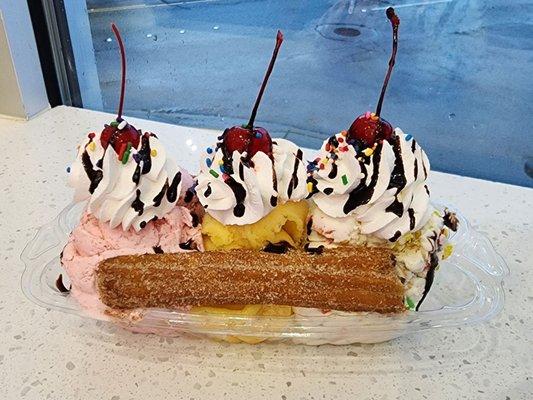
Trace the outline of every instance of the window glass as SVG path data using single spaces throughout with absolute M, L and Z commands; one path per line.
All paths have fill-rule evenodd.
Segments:
M 347 128 L 358 114 L 375 109 L 391 50 L 391 27 L 384 14 L 389 1 L 311 0 L 289 1 L 285 0 L 229 1 L 87 0 L 87 8 L 98 81 L 90 84 L 99 86 L 103 110 L 113 112 L 117 107 L 120 78 L 120 57 L 110 26 L 113 21 L 119 26 L 127 48 L 128 74 L 125 114 L 178 124 L 221 129 L 247 120 L 271 55 L 277 29 L 284 31 L 285 39 L 256 121 L 277 136 L 284 136 L 303 146 L 317 148 L 328 135 Z M 531 111 L 533 58 L 533 2 L 432 0 L 393 1 L 401 21 L 398 57 L 383 107 L 382 116 L 396 126 L 413 135 L 428 153 L 433 169 L 533 187 L 533 116 Z M 78 71 L 78 79 L 90 79 Z

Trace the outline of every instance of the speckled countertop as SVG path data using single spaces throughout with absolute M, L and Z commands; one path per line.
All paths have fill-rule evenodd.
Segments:
M 378 345 L 329 346 L 312 347 L 265 344 L 256 346 L 223 344 L 195 338 L 183 337 L 173 339 L 131 334 L 108 325 L 41 308 L 24 298 L 19 282 L 24 267 L 18 256 L 39 225 L 52 219 L 69 203 L 71 194 L 65 183 L 65 168 L 73 158 L 76 144 L 85 132 L 98 129 L 113 118 L 106 114 L 60 106 L 28 122 L 0 120 L 0 136 L 3 146 L 0 178 L 0 399 L 198 399 L 202 398 L 339 399 L 533 399 L 533 312 L 533 190 L 440 173 L 433 173 L 431 185 L 434 200 L 455 205 L 482 232 L 487 234 L 509 265 L 512 275 L 505 281 L 506 304 L 503 312 L 490 322 L 478 326 L 429 331 Z M 132 119 L 137 127 L 155 132 L 178 152 L 181 165 L 194 169 L 199 153 L 213 138 L 212 132 Z

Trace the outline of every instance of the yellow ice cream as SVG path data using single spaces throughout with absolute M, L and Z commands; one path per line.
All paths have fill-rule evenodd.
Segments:
M 260 220 L 252 224 L 246 225 L 224 225 L 206 213 L 203 219 L 202 228 L 205 251 L 235 249 L 248 249 L 261 250 L 269 243 L 287 242 L 294 247 L 299 247 L 304 244 L 306 233 L 306 222 L 308 211 L 308 205 L 306 201 L 289 202 L 276 206 L 270 213 Z M 192 312 L 201 314 L 214 315 L 288 317 L 292 315 L 292 307 L 288 306 L 266 305 L 251 305 L 237 306 L 232 305 L 224 307 L 193 307 Z M 234 343 L 244 342 L 250 344 L 256 344 L 265 340 L 264 338 L 248 336 L 223 336 L 223 340 Z M 278 324 L 274 321 L 269 325 L 269 329 L 276 329 Z M 280 331 L 286 322 L 282 320 L 278 322 Z
M 306 201 L 300 201 L 298 202 L 289 202 L 276 206 L 270 213 L 260 220 L 252 224 L 246 225 L 224 225 L 206 213 L 202 223 L 202 230 L 204 242 L 204 247 L 206 251 L 214 250 L 247 249 L 261 250 L 269 243 L 274 243 L 286 242 L 294 247 L 298 247 L 302 246 L 305 239 L 306 231 L 306 222 L 308 211 L 308 205 Z
M 282 317 L 290 317 L 292 314 L 292 307 L 288 306 L 266 305 L 229 305 L 224 307 L 192 307 L 191 312 L 195 314 L 212 315 L 237 316 L 259 316 Z M 238 343 L 242 342 L 250 344 L 257 344 L 267 339 L 259 336 L 236 336 L 226 335 L 228 336 L 218 337 L 222 340 L 232 343 Z M 279 321 L 271 321 L 268 327 L 270 331 L 276 330 L 283 331 L 286 321 L 282 319 Z M 239 322 L 239 320 L 229 322 L 234 328 Z

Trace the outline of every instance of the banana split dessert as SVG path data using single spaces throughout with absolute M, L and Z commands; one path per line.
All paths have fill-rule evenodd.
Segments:
M 281 316 L 293 321 L 311 316 L 327 316 L 333 313 L 395 315 L 419 310 L 430 290 L 440 261 L 451 253 L 451 245 L 447 243 L 450 230 L 457 230 L 457 220 L 452 212 L 432 207 L 427 181 L 430 165 L 426 154 L 413 137 L 396 128 L 381 117 L 382 104 L 396 56 L 399 19 L 390 7 L 386 12 L 393 29 L 393 51 L 376 110 L 359 116 L 349 129 L 327 138 L 313 160 L 307 162 L 303 149 L 285 139 L 272 138 L 266 129 L 255 125 L 255 117 L 284 37 L 278 32 L 274 51 L 248 123 L 226 129 L 201 157 L 199 173 L 194 177 L 178 165 L 154 133 L 138 131 L 121 117 L 124 94 L 125 59 L 121 38 L 114 26 L 121 49 L 123 68 L 123 82 L 117 118 L 100 133 L 89 133 L 82 141 L 70 170 L 69 183 L 74 189 L 75 201 L 86 201 L 86 209 L 63 251 L 61 261 L 72 287 L 66 288 L 60 276 L 57 287 L 74 297 L 85 310 L 95 315 L 126 320 L 141 316 L 146 309 L 176 310 L 201 315 Z

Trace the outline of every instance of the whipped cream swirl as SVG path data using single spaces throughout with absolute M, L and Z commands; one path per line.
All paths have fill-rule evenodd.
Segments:
M 361 225 L 361 233 L 394 241 L 406 233 L 420 229 L 428 220 L 432 211 L 429 205 L 429 192 L 426 182 L 430 167 L 429 161 L 425 153 L 412 137 L 404 133 L 397 127 L 391 140 L 376 144 L 372 147 L 357 151 L 353 144 L 347 142 L 346 132 L 342 132 L 329 138 L 324 142 L 318 157 L 309 167 L 310 172 L 309 181 L 313 186 L 313 199 L 317 206 L 327 215 L 337 218 L 353 215 Z
M 186 171 L 182 171 L 175 161 L 168 157 L 164 147 L 153 133 L 142 133 L 138 148 L 132 148 L 121 159 L 111 145 L 104 149 L 98 133 L 90 133 L 80 144 L 75 162 L 71 166 L 68 184 L 75 189 L 74 198 L 76 202 L 88 200 L 88 211 L 102 222 L 108 222 L 113 229 L 121 224 L 124 232 L 133 227 L 137 232 L 149 222 L 162 217 L 173 209 L 181 194 L 183 181 L 190 178 Z
M 215 149 L 209 148 L 207 158 L 202 161 L 196 192 L 201 203 L 209 214 L 218 221 L 226 225 L 240 225 L 251 224 L 258 221 L 270 212 L 276 205 L 289 201 L 298 201 L 304 199 L 308 194 L 306 184 L 307 173 L 303 160 L 303 152 L 293 143 L 284 139 L 274 139 L 272 143 L 273 147 L 272 160 L 266 153 L 258 152 L 250 159 L 246 159 L 246 154 L 235 151 L 231 154 L 226 154 L 222 148 L 222 143 L 218 143 Z

